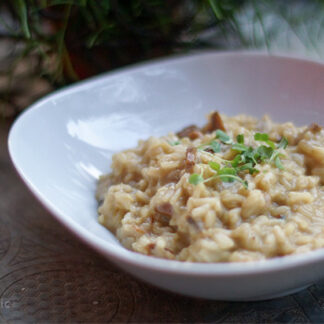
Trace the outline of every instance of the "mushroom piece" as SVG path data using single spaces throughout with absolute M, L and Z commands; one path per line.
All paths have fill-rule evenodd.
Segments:
M 173 214 L 173 207 L 169 202 L 165 202 L 160 204 L 155 207 L 155 211 L 157 212 L 154 216 L 154 220 L 159 222 L 165 226 L 168 226 L 171 218 Z
M 222 119 L 219 113 L 216 111 L 217 112 L 213 112 L 209 117 L 209 120 L 207 124 L 203 127 L 201 131 L 204 133 L 210 133 L 218 129 L 219 129 L 225 132 L 226 130 Z
M 313 124 L 309 125 L 307 130 L 311 131 L 313 133 L 317 133 L 321 131 L 322 129 L 323 128 L 316 123 L 311 123 Z
M 155 209 L 158 213 L 168 216 L 170 216 L 171 217 L 173 213 L 173 209 L 172 205 L 168 202 L 164 202 L 164 203 L 157 205 Z
M 195 125 L 191 125 L 184 128 L 184 129 L 177 133 L 177 136 L 180 138 L 188 137 L 189 139 L 193 140 L 198 138 L 202 136 L 202 134 L 199 128 Z

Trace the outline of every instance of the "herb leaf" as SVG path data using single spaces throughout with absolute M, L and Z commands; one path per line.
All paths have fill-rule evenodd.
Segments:
M 266 161 L 264 160 L 270 159 L 273 153 L 273 149 L 270 147 L 264 146 L 266 145 L 262 145 L 257 148 L 257 152 L 261 161 Z
M 238 172 L 241 171 L 249 170 L 249 172 L 250 174 L 257 173 L 260 171 L 258 170 L 254 168 L 253 169 L 253 165 L 250 161 L 249 163 L 244 164 L 240 166 L 237 168 Z
M 233 142 L 231 138 L 226 133 L 221 130 L 218 129 L 216 132 L 216 138 L 218 139 L 225 144 L 232 144 Z
M 261 141 L 265 142 L 269 140 L 269 138 L 268 134 L 264 133 L 255 133 L 254 138 L 257 141 Z
M 209 161 L 208 163 L 211 168 L 216 171 L 219 171 L 221 167 L 220 164 L 213 161 Z
M 194 173 L 190 175 L 189 179 L 189 183 L 195 185 L 197 185 L 205 181 L 204 180 L 203 175 Z
M 241 162 L 242 155 L 239 154 L 235 156 L 235 157 L 231 162 L 232 167 L 237 167 Z
M 214 140 L 212 140 L 210 144 L 211 149 L 215 152 L 213 153 L 219 153 L 221 151 L 221 147 L 220 143 Z
M 288 145 L 288 141 L 286 137 L 282 137 L 282 138 L 277 147 L 279 149 L 281 148 L 286 149 L 286 148 Z
M 198 145 L 198 150 L 211 150 L 215 153 L 219 153 L 221 151 L 221 147 L 220 143 L 214 140 L 213 139 L 210 143 L 206 143 L 199 146 Z
M 243 180 L 239 177 L 234 175 L 219 175 L 218 177 L 224 182 L 231 182 L 238 181 L 246 188 L 248 188 L 248 182 Z
M 253 163 L 253 165 L 257 164 L 257 160 L 260 156 L 261 155 L 257 152 L 257 148 L 256 150 L 251 147 L 249 147 L 249 149 L 241 155 L 241 157 L 242 163 L 246 163 L 251 162 Z
M 237 174 L 236 169 L 228 167 L 224 167 L 218 171 L 218 174 L 222 180 L 222 181 L 227 182 L 233 182 L 238 179 L 231 177 L 232 176 L 234 175 L 236 176 Z M 230 177 L 228 177 L 229 175 Z
M 254 135 L 254 139 L 257 141 L 261 141 L 264 142 L 269 145 L 272 149 L 275 149 L 275 144 L 270 139 L 269 141 L 269 137 L 268 134 L 264 133 L 257 133 Z
M 232 149 L 237 151 L 240 152 L 244 152 L 248 150 L 248 147 L 243 144 L 237 143 L 236 143 L 232 145 Z
M 283 166 L 280 158 L 278 154 L 275 159 L 275 164 L 278 169 L 283 170 L 284 170 L 284 167 Z
M 238 143 L 240 144 L 244 144 L 244 135 L 243 134 L 239 134 L 239 136 L 238 134 L 236 138 Z

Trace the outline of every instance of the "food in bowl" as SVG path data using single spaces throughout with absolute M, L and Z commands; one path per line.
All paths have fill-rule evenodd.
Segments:
M 154 137 L 139 142 L 136 148 L 123 151 L 113 156 L 111 173 L 100 178 L 97 191 L 99 222 L 113 232 L 125 247 L 137 252 L 162 258 L 195 262 L 238 262 L 260 260 L 310 251 L 324 246 L 324 132 L 318 124 L 298 127 L 291 122 L 275 123 L 267 115 L 259 120 L 248 115 L 226 116 L 213 111 L 209 116 L 207 124 L 202 128 L 192 125 L 177 133 L 158 138 Z

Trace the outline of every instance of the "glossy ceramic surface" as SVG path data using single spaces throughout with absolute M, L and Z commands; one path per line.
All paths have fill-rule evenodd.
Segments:
M 290 293 L 324 277 L 324 251 L 320 250 L 303 255 L 275 259 L 263 262 L 242 264 L 195 264 L 164 260 L 136 254 L 123 248 L 109 231 L 98 224 L 94 194 L 98 175 L 109 172 L 112 153 L 137 145 L 137 141 L 153 135 L 159 136 L 192 123 L 204 124 L 206 112 L 216 109 L 230 115 L 245 113 L 258 116 L 268 113 L 277 121 L 291 120 L 300 125 L 315 122 L 324 124 L 324 65 L 312 62 L 287 58 L 245 53 L 208 53 L 158 61 L 129 68 L 86 81 L 52 94 L 36 103 L 20 116 L 12 128 L 9 139 L 9 149 L 14 164 L 22 178 L 38 199 L 52 212 L 54 216 L 85 242 L 125 270 L 146 281 L 163 288 L 188 295 L 208 298 L 230 300 L 250 300 L 265 299 Z

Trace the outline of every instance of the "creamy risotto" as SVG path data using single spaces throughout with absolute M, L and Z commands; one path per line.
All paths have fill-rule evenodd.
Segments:
M 137 252 L 162 258 L 199 262 L 233 262 L 259 260 L 281 256 L 307 252 L 324 246 L 324 131 L 316 124 L 299 128 L 290 122 L 280 124 L 273 122 L 267 115 L 260 120 L 244 115 L 229 117 L 214 112 L 209 115 L 208 123 L 202 128 L 192 125 L 179 132 L 158 138 L 154 137 L 139 142 L 137 147 L 113 155 L 112 173 L 101 177 L 98 184 L 97 197 L 99 204 L 99 222 L 112 231 L 125 247 Z

